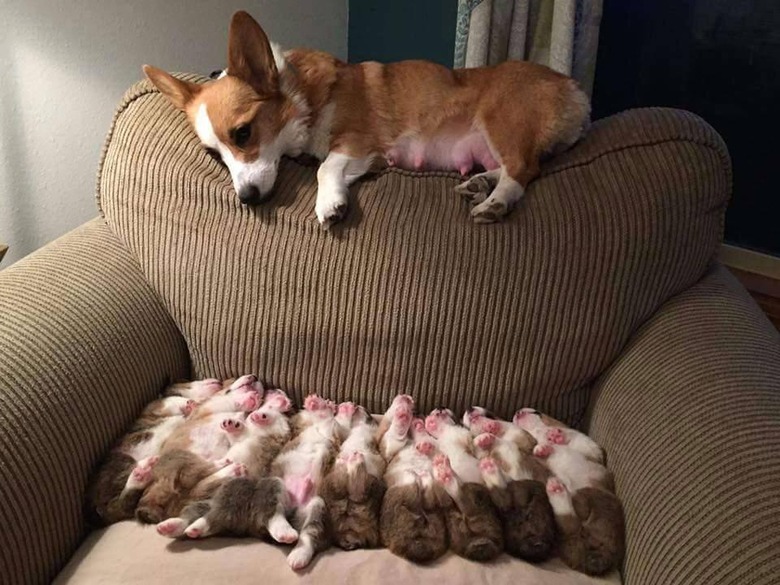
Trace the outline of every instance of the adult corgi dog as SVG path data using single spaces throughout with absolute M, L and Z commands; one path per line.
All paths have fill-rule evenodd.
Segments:
M 273 189 L 281 156 L 312 155 L 320 160 L 315 211 L 319 222 L 327 228 L 346 214 L 348 186 L 377 165 L 385 164 L 411 170 L 453 170 L 465 176 L 474 170 L 480 171 L 454 189 L 471 201 L 473 220 L 484 224 L 500 220 L 522 197 L 530 181 L 539 174 L 539 157 L 568 148 L 580 138 L 589 121 L 590 103 L 575 81 L 546 67 L 527 62 L 509 61 L 495 66 L 452 70 L 427 61 L 345 63 L 326 53 L 301 48 L 282 52 L 248 13 L 241 11 L 233 15 L 229 30 L 227 68 L 221 78 L 200 84 L 183 81 L 157 68 L 145 65 L 144 73 L 175 106 L 185 112 L 204 146 L 220 156 L 229 169 L 240 202 L 253 205 L 267 198 Z

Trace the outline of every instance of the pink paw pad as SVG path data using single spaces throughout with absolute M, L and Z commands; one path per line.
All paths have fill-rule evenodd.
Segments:
M 327 408 L 327 402 L 322 398 L 317 395 L 310 395 L 305 398 L 304 403 L 304 409 L 310 411 L 315 411 L 322 410 Z
M 533 455 L 540 458 L 545 458 L 552 454 L 553 450 L 553 446 L 546 444 L 539 444 L 534 447 L 533 451 Z
M 495 442 L 496 437 L 488 432 L 485 432 L 475 437 L 474 442 L 475 446 L 481 449 L 486 450 L 492 448 Z
M 567 443 L 566 438 L 564 433 L 562 429 L 558 428 L 547 429 L 546 435 L 546 439 L 553 444 L 557 444 L 561 445 Z
M 201 530 L 197 528 L 191 528 L 186 530 L 185 534 L 190 538 L 195 539 L 200 538 L 203 534 Z
M 188 416 L 192 413 L 196 406 L 196 402 L 193 400 L 187 400 L 187 401 L 181 408 L 181 412 L 184 416 Z
M 281 412 L 285 412 L 291 408 L 292 404 L 288 396 L 283 392 L 279 390 L 273 390 L 266 393 L 265 403 Z
M 160 535 L 168 537 L 179 536 L 182 532 L 183 522 L 178 519 L 169 519 L 156 524 L 156 530 Z
M 221 428 L 225 431 L 229 433 L 236 433 L 241 431 L 243 427 L 243 423 L 241 421 L 234 419 L 226 419 L 221 422 Z
M 229 474 L 233 477 L 244 477 L 248 474 L 248 470 L 246 466 L 242 463 L 233 463 Z
M 496 462 L 493 458 L 487 457 L 479 460 L 479 467 L 482 472 L 488 474 L 493 474 L 497 473 L 498 469 Z
M 362 453 L 355 451 L 350 454 L 347 458 L 347 464 L 358 465 L 364 462 L 364 457 Z
M 421 441 L 415 445 L 416 450 L 420 453 L 424 455 L 429 456 L 434 452 L 435 448 L 433 443 L 429 441 Z
M 351 402 L 344 402 L 338 405 L 337 413 L 338 415 L 350 418 L 355 414 L 356 408 L 355 404 Z
M 548 481 L 546 487 L 548 494 L 559 494 L 564 492 L 565 488 L 564 486 L 557 478 L 551 477 Z
M 441 483 L 449 483 L 453 478 L 453 471 L 451 467 L 449 459 L 445 456 L 440 454 L 434 457 L 433 466 L 434 475 L 435 479 Z
M 501 424 L 497 421 L 488 419 L 486 419 L 482 425 L 483 432 L 492 434 L 497 436 L 501 434 L 502 430 Z

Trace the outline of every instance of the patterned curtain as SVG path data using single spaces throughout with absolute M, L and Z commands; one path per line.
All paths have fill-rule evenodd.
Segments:
M 454 66 L 459 67 L 474 67 L 494 64 L 510 59 L 527 60 L 546 65 L 577 80 L 588 94 L 592 92 L 603 0 L 458 0 L 458 11 Z

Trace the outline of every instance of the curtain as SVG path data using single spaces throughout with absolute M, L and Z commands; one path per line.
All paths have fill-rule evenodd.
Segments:
M 527 60 L 542 64 L 576 79 L 589 95 L 592 90 L 603 0 L 458 0 L 458 9 L 454 66 L 459 67 L 474 67 L 494 64 L 510 59 Z

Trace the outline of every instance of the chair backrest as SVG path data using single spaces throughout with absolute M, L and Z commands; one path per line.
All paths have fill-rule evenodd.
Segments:
M 632 334 L 664 301 L 695 283 L 707 269 L 720 241 L 731 182 L 729 156 L 717 132 L 692 113 L 666 109 L 634 110 L 594 123 L 586 139 L 543 166 L 543 175 L 530 186 L 524 203 L 503 223 L 485 226 L 471 222 L 468 206 L 453 193 L 458 175 L 388 170 L 358 182 L 352 189 L 349 218 L 329 231 L 321 230 L 313 214 L 317 168 L 289 160 L 283 163 L 274 199 L 254 209 L 239 204 L 226 169 L 205 154 L 184 116 L 145 81 L 130 88 L 118 110 L 105 147 L 98 180 L 99 203 L 106 220 L 134 254 L 188 341 L 196 376 L 226 377 L 247 372 L 257 372 L 267 384 L 284 388 L 298 399 L 309 392 L 358 401 L 374 412 L 383 410 L 396 392 L 412 392 L 424 410 L 442 404 L 457 410 L 479 403 L 504 416 L 528 404 L 576 425 L 588 403 L 590 383 L 613 361 Z

